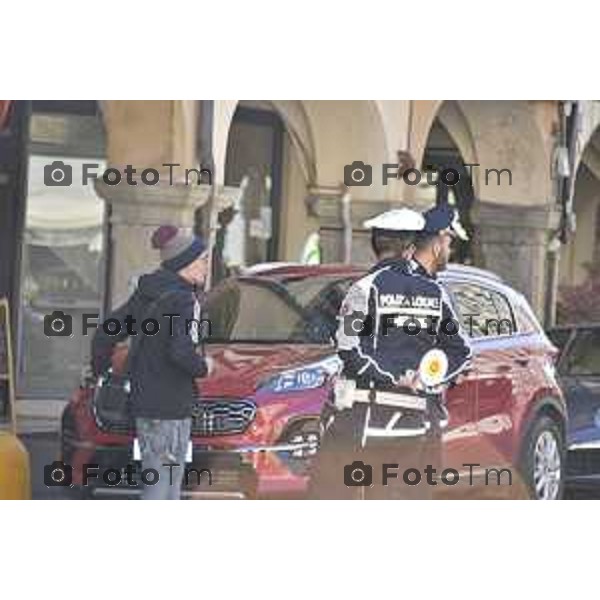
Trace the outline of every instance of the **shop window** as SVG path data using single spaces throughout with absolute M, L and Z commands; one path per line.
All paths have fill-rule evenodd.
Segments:
M 80 182 L 83 162 L 98 163 L 98 172 L 103 168 L 105 151 L 102 121 L 95 102 L 74 102 L 44 101 L 34 102 L 30 125 L 28 183 L 26 203 L 26 216 L 21 279 L 19 366 L 19 393 L 31 397 L 64 397 L 78 382 L 82 367 L 88 362 L 91 336 L 81 335 L 82 313 L 99 313 L 102 301 L 105 208 L 91 184 L 85 186 Z M 49 331 L 47 317 L 56 311 L 64 312 L 66 329 Z
M 280 213 L 283 130 L 283 124 L 276 112 L 239 106 L 234 115 L 229 133 L 225 174 L 225 184 L 233 186 L 243 186 L 244 192 L 240 206 L 236 207 L 234 218 L 227 226 L 227 234 L 221 241 L 217 240 L 216 253 L 221 255 L 224 263 L 234 265 L 251 265 L 278 259 L 278 233 L 280 228 L 279 217 Z

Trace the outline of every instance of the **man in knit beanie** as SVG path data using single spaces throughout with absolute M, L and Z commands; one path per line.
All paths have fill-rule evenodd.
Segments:
M 155 469 L 159 474 L 158 481 L 151 485 L 144 485 L 143 499 L 178 499 L 190 440 L 192 403 L 195 395 L 193 379 L 205 376 L 209 372 L 207 361 L 199 352 L 201 318 L 197 292 L 202 289 L 208 270 L 208 252 L 203 240 L 177 227 L 166 225 L 158 228 L 152 235 L 151 246 L 160 253 L 161 264 L 159 269 L 140 278 L 137 288 L 127 302 L 107 317 L 121 322 L 120 333 L 111 336 L 99 326 L 92 344 L 93 370 L 98 377 L 110 368 L 112 351 L 115 344 L 131 336 L 128 364 L 131 389 L 130 396 L 132 415 L 135 419 L 136 434 L 141 452 L 142 470 Z M 155 319 L 159 324 L 159 330 L 149 334 L 142 331 L 142 323 Z

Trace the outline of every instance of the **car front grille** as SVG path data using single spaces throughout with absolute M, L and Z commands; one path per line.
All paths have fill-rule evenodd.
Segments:
M 206 437 L 224 435 L 231 435 L 243 433 L 254 419 L 256 412 L 256 405 L 250 400 L 226 400 L 222 399 L 210 400 L 203 400 L 195 401 L 192 407 L 192 435 Z
M 192 407 L 192 421 L 191 432 L 192 436 L 211 437 L 225 435 L 233 435 L 243 433 L 255 418 L 256 412 L 256 406 L 253 401 L 242 399 L 210 399 L 194 400 Z M 109 419 L 96 413 L 96 420 L 100 428 L 104 431 L 117 434 L 128 434 L 133 432 L 134 424 L 123 415 L 123 418 Z

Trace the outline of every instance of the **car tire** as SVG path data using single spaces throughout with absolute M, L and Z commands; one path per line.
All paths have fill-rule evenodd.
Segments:
M 564 492 L 564 482 L 566 462 L 566 455 L 561 426 L 556 420 L 546 415 L 541 415 L 530 426 L 524 440 L 520 464 L 520 471 L 523 477 L 531 499 L 562 499 Z

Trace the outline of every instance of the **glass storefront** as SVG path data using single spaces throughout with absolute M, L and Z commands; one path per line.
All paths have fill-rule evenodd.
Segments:
M 279 218 L 281 198 L 281 172 L 283 133 L 283 124 L 276 112 L 240 106 L 234 115 L 229 133 L 225 174 L 225 184 L 234 187 L 241 186 L 244 191 L 239 205 L 235 207 L 235 215 L 228 227 L 223 250 L 225 264 L 244 266 L 276 260 L 278 255 L 278 244 Z
M 18 367 L 20 396 L 45 398 L 64 397 L 78 384 L 82 368 L 89 360 L 90 336 L 83 336 L 81 330 L 82 313 L 100 313 L 104 276 L 104 242 L 105 206 L 95 193 L 92 185 L 83 186 L 81 182 L 82 163 L 87 162 L 98 163 L 98 171 L 104 167 L 105 138 L 96 103 L 76 103 L 46 102 L 39 108 L 34 101 L 30 127 L 29 164 L 25 230 L 22 261 Z M 52 329 L 47 315 L 57 315 L 56 310 L 64 314 L 63 324 L 56 320 Z M 54 173 L 55 182 L 63 185 L 49 185 L 50 166 L 63 171 Z

